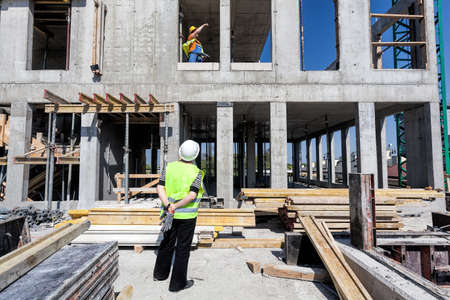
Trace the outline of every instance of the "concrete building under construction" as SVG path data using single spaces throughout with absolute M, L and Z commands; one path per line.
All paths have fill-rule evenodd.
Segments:
M 161 1 L 105 0 L 2 0 L 0 15 L 0 102 L 5 116 L 2 132 L 9 126 L 9 134 L 3 143 L 3 174 L 7 174 L 4 204 L 9 207 L 25 205 L 27 199 L 45 200 L 78 200 L 78 208 L 94 207 L 97 201 L 116 199 L 125 166 L 130 174 L 156 174 L 165 161 L 177 160 L 179 143 L 191 138 L 202 144 L 199 163 L 206 172 L 206 186 L 208 193 L 224 199 L 227 207 L 233 206 L 233 199 L 242 187 L 286 188 L 292 186 L 344 187 L 348 185 L 348 174 L 353 171 L 375 174 L 376 186 L 388 189 L 385 117 L 402 112 L 407 159 L 407 186 L 444 188 L 439 95 L 433 0 L 400 0 L 390 9 L 381 13 L 374 11 L 369 1 L 335 0 L 326 8 L 335 12 L 329 22 L 335 29 L 333 50 L 336 56 L 321 70 L 309 70 L 305 65 L 303 20 L 307 13 L 297 0 L 167 0 Z M 204 63 L 188 63 L 180 47 L 187 37 L 189 25 L 210 24 L 200 37 L 210 58 Z M 386 52 L 403 48 L 410 56 L 409 69 L 385 68 Z M 408 40 L 394 40 L 386 34 L 400 18 L 409 24 Z M 355 127 L 355 154 L 352 158 L 350 131 Z M 49 171 L 47 158 L 50 154 L 56 157 Z M 126 109 L 115 111 L 110 106 L 123 105 Z M 136 186 L 142 178 L 129 176 L 133 182 Z M 268 51 L 265 61 L 261 60 L 262 51 Z M 337 144 L 342 157 L 335 157 Z M 43 179 L 51 175 L 51 184 Z

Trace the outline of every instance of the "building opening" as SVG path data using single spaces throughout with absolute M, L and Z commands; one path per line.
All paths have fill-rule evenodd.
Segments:
M 378 0 L 371 0 L 371 18 L 372 58 L 372 67 L 376 69 L 425 69 L 427 64 L 425 25 L 424 6 L 422 1 L 410 0 L 386 0 L 382 1 Z
M 231 0 L 231 62 L 238 62 L 255 63 L 262 62 L 272 62 L 272 38 L 271 34 L 272 24 L 272 15 L 271 0 Z
M 204 62 L 219 62 L 220 58 L 220 0 L 209 0 L 205 1 L 187 0 L 180 0 L 179 13 L 179 62 L 189 62 L 190 52 L 195 52 L 195 45 L 189 42 L 189 37 L 193 38 L 192 34 L 195 34 L 196 30 L 200 30 L 197 39 L 200 43 L 198 46 L 203 48 L 203 52 L 208 55 L 199 57 Z M 183 44 L 187 43 L 188 41 L 187 49 L 183 50 Z M 200 62 L 198 59 L 193 62 Z M 202 27 L 205 23 L 206 25 Z
M 34 1 L 32 5 L 33 21 L 33 27 L 31 65 L 31 70 L 69 70 L 70 31 L 71 1 Z

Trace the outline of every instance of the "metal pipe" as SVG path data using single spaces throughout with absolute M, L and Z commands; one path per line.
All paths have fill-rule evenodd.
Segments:
M 46 167 L 45 186 L 44 198 L 48 203 L 49 199 L 48 197 L 49 193 L 48 194 L 49 187 L 49 181 L 48 183 L 49 178 L 50 160 L 50 154 L 49 156 L 50 148 L 51 132 L 52 122 L 52 118 L 53 114 L 49 113 L 48 126 L 48 132 L 47 139 L 46 152 L 47 156 L 46 161 Z
M 125 133 L 125 137 L 124 158 L 124 169 L 125 167 L 124 176 L 124 185 L 125 199 L 125 203 L 129 204 L 129 113 L 126 113 Z
M 72 164 L 69 164 L 68 171 L 67 190 L 66 196 L 66 200 L 69 201 L 70 199 L 71 188 L 72 180 L 72 168 L 73 168 Z M 71 127 L 70 140 L 70 152 L 72 152 L 75 143 L 74 132 L 75 117 L 75 113 L 72 113 Z
M 52 209 L 53 190 L 54 174 L 54 167 L 55 163 L 54 159 L 55 149 L 55 143 L 56 121 L 56 113 L 53 112 L 52 115 L 51 137 L 51 140 L 50 147 L 48 155 L 50 160 L 49 166 L 49 170 L 48 191 L 48 209 Z

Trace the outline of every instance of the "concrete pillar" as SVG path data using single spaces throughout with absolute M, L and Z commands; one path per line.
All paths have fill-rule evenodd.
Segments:
M 271 188 L 287 188 L 287 118 L 286 103 L 271 102 L 270 105 L 270 130 L 271 176 Z
M 257 145 L 257 169 L 258 175 L 257 173 L 258 181 L 259 182 L 263 182 L 264 174 L 263 176 L 264 163 L 263 144 L 263 142 L 258 142 Z
M 293 145 L 292 150 L 292 155 L 293 175 L 293 180 L 294 182 L 298 182 L 299 180 L 300 170 L 299 172 L 300 166 L 300 145 L 299 141 L 295 141 L 291 144 Z
M 327 163 L 328 173 L 328 185 L 331 186 L 331 184 L 336 182 L 335 167 L 335 163 L 334 142 L 334 132 L 328 132 L 327 135 L 327 157 L 328 165 Z
M 1 6 L 1 16 L 0 35 L 4 38 L 9 38 L 9 43 L 4 42 L 0 43 L 0 57 L 9 59 L 3 59 L 0 63 L 0 68 L 3 70 L 8 70 L 8 79 L 13 80 L 15 73 L 19 73 L 31 68 L 32 39 L 33 27 L 33 19 L 31 7 L 33 5 L 31 0 L 3 0 Z
M 406 134 L 407 170 L 407 179 L 408 183 L 411 187 L 416 188 L 431 186 L 435 188 L 443 188 L 444 184 L 443 174 L 442 149 L 440 126 L 440 117 L 439 104 L 437 103 L 427 103 L 422 107 L 415 109 L 405 111 L 404 115 Z
M 80 164 L 79 187 L 79 196 L 78 209 L 87 209 L 95 207 L 95 201 L 98 200 L 99 194 L 99 181 L 100 159 L 100 149 L 98 123 L 98 115 L 94 113 L 81 114 L 81 129 L 80 152 Z
M 386 126 L 385 117 L 381 117 L 376 119 L 376 130 L 377 150 L 378 172 L 378 188 L 388 188 L 388 177 L 387 166 L 386 143 Z
M 223 73 L 223 71 L 230 71 L 231 61 L 231 7 L 230 0 L 220 0 L 220 69 Z
M 275 70 L 280 70 L 276 73 L 279 80 L 284 81 L 292 80 L 293 76 L 291 75 L 300 72 L 300 44 L 299 21 L 299 0 L 272 0 L 272 33 L 273 31 L 272 37 L 273 61 Z
M 247 187 L 251 188 L 256 186 L 256 169 L 255 140 L 255 123 L 251 121 L 248 125 L 248 131 L 247 152 Z
M 11 208 L 19 205 L 26 200 L 28 193 L 29 169 L 29 165 L 17 164 L 14 163 L 14 157 L 30 151 L 32 120 L 32 109 L 26 102 L 12 102 L 10 119 L 8 153 L 6 187 L 6 205 Z
M 306 142 L 306 150 L 307 168 L 307 181 L 309 185 L 311 181 L 312 180 L 313 168 L 312 154 L 313 152 L 312 146 L 311 139 L 307 139 Z
M 232 103 L 217 103 L 217 158 L 218 162 L 217 177 L 217 196 L 223 198 L 225 207 L 228 208 L 232 207 L 233 195 L 234 191 L 233 190 L 233 108 Z
M 350 174 L 349 194 L 350 208 L 350 226 L 351 242 L 353 246 L 363 250 L 370 250 L 375 245 L 376 233 L 374 230 L 376 224 L 374 218 L 372 209 L 375 204 L 374 183 L 374 176 L 371 174 L 361 174 Z
M 360 102 L 355 104 L 355 116 L 356 138 L 358 162 L 358 173 L 367 174 L 374 174 L 375 186 L 378 186 L 377 182 L 378 180 L 377 176 L 378 170 L 377 164 L 376 139 L 375 116 L 375 107 L 374 103 L 362 103 Z
M 323 181 L 323 171 L 322 167 L 323 163 L 322 150 L 322 136 L 318 136 L 316 139 L 316 178 L 317 182 Z
M 181 121 L 180 106 L 178 103 L 174 103 L 174 112 L 168 113 L 168 127 L 169 131 L 168 138 L 168 148 L 167 163 L 178 160 L 178 152 L 180 144 L 180 123 Z M 160 122 L 160 142 L 161 148 L 160 159 L 161 165 L 163 168 L 164 158 L 164 149 L 165 127 L 165 121 Z
M 343 128 L 345 129 L 341 129 L 341 141 L 342 163 L 342 173 L 343 183 L 344 185 L 348 185 L 349 181 L 349 175 L 351 172 L 351 158 L 350 143 L 350 139 L 349 128 Z

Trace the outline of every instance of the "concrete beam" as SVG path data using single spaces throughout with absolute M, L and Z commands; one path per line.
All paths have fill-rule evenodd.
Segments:
M 375 186 L 378 186 L 378 173 L 376 143 L 375 113 L 375 107 L 374 103 L 355 103 L 355 118 L 357 153 L 358 169 L 357 173 L 368 174 L 374 174 Z
M 271 175 L 271 188 L 287 188 L 287 118 L 286 103 L 270 103 L 270 135 Z
M 226 208 L 232 207 L 233 196 L 233 108 L 231 103 L 227 104 L 220 103 L 217 107 L 217 161 L 219 162 L 217 166 L 217 196 L 224 198 L 224 204 Z
M 376 130 L 377 150 L 378 172 L 378 188 L 382 189 L 383 188 L 388 188 L 388 174 L 387 170 L 386 139 L 386 121 L 384 117 L 376 119 Z
M 99 124 L 98 119 L 98 115 L 93 113 L 81 114 L 81 129 L 80 152 L 80 164 L 79 187 L 79 196 L 78 209 L 89 209 L 95 207 L 95 202 L 99 197 L 99 181 L 100 159 Z
M 11 106 L 10 124 L 9 133 L 7 176 L 6 180 L 7 184 L 6 189 L 6 205 L 9 207 L 19 206 L 21 202 L 26 200 L 28 193 L 29 171 L 30 167 L 29 165 L 17 164 L 14 163 L 14 156 L 22 155 L 30 150 L 32 122 L 32 109 L 26 102 L 14 102 Z
M 220 69 L 222 72 L 226 72 L 230 71 L 231 61 L 231 7 L 230 0 L 220 0 Z

